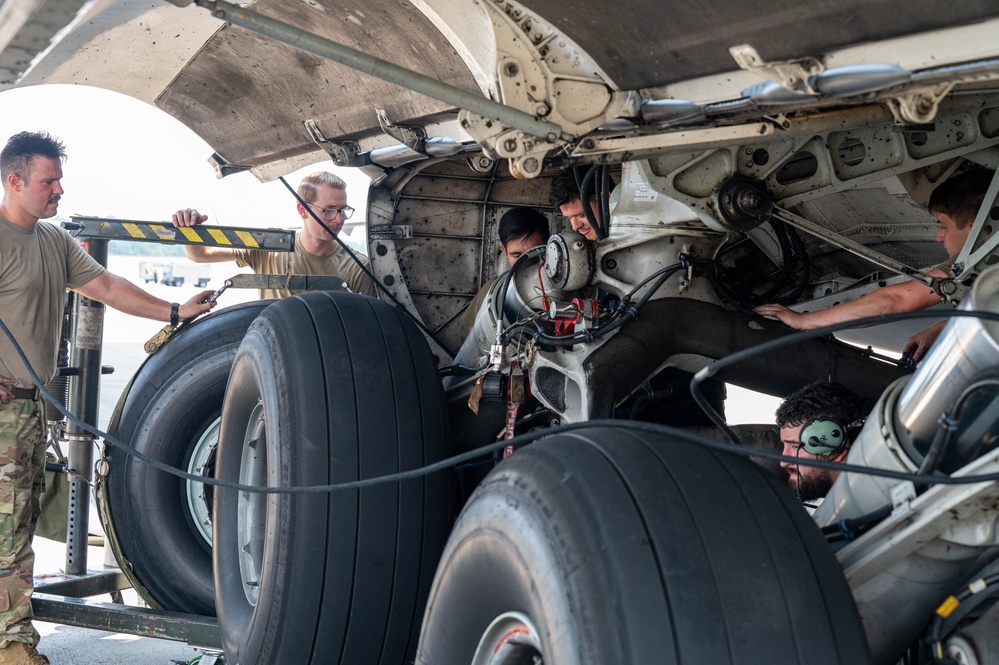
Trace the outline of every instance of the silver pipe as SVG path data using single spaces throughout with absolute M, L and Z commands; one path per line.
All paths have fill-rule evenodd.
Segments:
M 919 634 L 935 607 L 971 573 L 981 552 L 995 543 L 996 495 L 995 484 L 938 485 L 915 497 L 911 492 L 892 493 L 907 487 L 896 480 L 843 472 L 813 517 L 822 527 L 867 514 L 886 505 L 896 505 L 892 515 L 837 552 L 851 588 L 871 646 L 874 664 L 887 665 L 897 662 L 900 654 Z M 938 426 L 937 421 L 981 372 L 999 365 L 999 323 L 962 317 L 950 321 L 917 372 L 907 382 L 900 380 L 887 389 L 852 446 L 847 459 L 848 463 L 913 473 L 917 469 Z M 999 266 L 981 273 L 961 308 L 999 311 Z M 976 475 L 995 471 L 996 449 L 964 466 L 958 473 Z M 994 422 L 995 414 L 986 412 L 987 420 Z
M 896 413 L 901 432 L 915 449 L 910 454 L 921 458 L 938 428 L 938 420 L 945 409 L 949 409 L 974 376 L 983 370 L 996 366 L 999 355 L 999 322 L 968 317 L 954 317 L 946 326 L 904 391 L 899 396 Z M 981 273 L 959 309 L 999 312 L 999 269 L 993 268 Z
M 559 140 L 572 141 L 576 136 L 564 132 L 561 126 L 437 80 L 287 24 L 221 0 L 196 0 L 196 4 L 210 10 L 217 18 L 288 45 L 381 79 L 500 123 L 553 143 Z

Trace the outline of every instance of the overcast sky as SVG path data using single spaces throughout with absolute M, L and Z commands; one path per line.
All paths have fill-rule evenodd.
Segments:
M 208 160 L 213 150 L 184 125 L 159 109 L 120 94 L 86 86 L 46 85 L 0 92 L 0 143 L 21 130 L 46 130 L 65 142 L 69 157 L 64 166 L 64 195 L 58 214 L 64 218 L 74 214 L 137 219 L 145 221 L 167 220 L 175 209 L 193 206 L 210 216 L 210 223 L 239 226 L 300 226 L 293 198 L 280 182 L 261 183 L 249 173 L 241 173 L 218 180 Z M 356 169 L 340 169 L 325 161 L 286 176 L 294 187 L 305 173 L 315 170 L 331 170 L 348 181 L 348 200 L 358 211 L 355 216 L 363 219 L 368 179 Z

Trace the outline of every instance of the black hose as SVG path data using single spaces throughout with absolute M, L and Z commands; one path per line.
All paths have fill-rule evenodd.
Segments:
M 592 165 L 586 172 L 585 176 L 580 180 L 578 172 L 574 171 L 577 181 L 577 186 L 579 190 L 580 200 L 582 210 L 589 224 L 594 230 L 599 239 L 601 236 L 601 227 L 599 221 L 595 219 L 592 208 L 589 204 L 591 198 L 590 193 L 590 186 L 594 177 L 598 165 Z
M 529 249 L 522 254 L 502 277 L 500 284 L 497 290 L 497 297 L 494 303 L 494 312 L 498 329 L 502 324 L 503 318 L 503 310 L 509 287 L 519 267 L 525 263 L 528 256 L 532 258 L 544 253 L 547 246 L 538 246 Z
M 942 612 L 939 608 L 934 615 L 930 627 L 929 634 L 931 646 L 931 658 L 934 663 L 952 663 L 952 660 L 944 658 L 942 643 L 944 636 L 943 629 L 945 622 L 953 627 L 958 624 L 985 601 L 999 593 L 999 573 L 983 578 L 979 578 L 964 586 L 960 592 L 948 598 L 946 602 L 953 606 L 946 612 Z M 973 599 L 968 602 L 963 602 L 969 598 Z
M 999 377 L 992 376 L 999 373 L 999 369 L 990 368 L 977 375 L 987 377 L 976 381 L 964 389 L 957 398 L 949 411 L 944 411 L 938 420 L 939 427 L 935 433 L 930 446 L 917 472 L 921 475 L 928 475 L 934 473 L 950 444 L 952 436 L 956 431 L 961 419 L 961 412 L 968 398 L 976 392 L 987 387 L 999 386 Z
M 601 185 L 599 189 L 599 200 L 600 224 L 597 230 L 598 240 L 602 240 L 608 237 L 610 229 L 610 205 L 609 203 L 611 190 L 610 171 L 609 165 L 600 165 Z
M 823 533 L 829 541 L 842 540 L 851 541 L 858 537 L 875 525 L 891 515 L 893 508 L 890 503 L 880 508 L 855 518 L 845 519 L 822 528 Z
M 731 354 L 708 365 L 697 372 L 691 381 L 690 387 L 691 395 L 704 412 L 726 435 L 732 443 L 742 444 L 737 435 L 707 401 L 701 393 L 701 384 L 722 370 L 752 357 L 777 350 L 800 342 L 819 337 L 824 337 L 840 330 L 881 324 L 910 319 L 966 317 L 978 318 L 993 321 L 999 321 L 999 313 L 976 310 L 957 310 L 946 312 L 935 310 L 922 310 L 918 311 L 886 314 L 857 319 L 821 327 L 810 330 L 793 332 L 781 338 L 772 340 Z

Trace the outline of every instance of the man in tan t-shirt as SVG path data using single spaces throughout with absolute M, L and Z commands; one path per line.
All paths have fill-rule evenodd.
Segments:
M 212 291 L 203 291 L 183 305 L 163 301 L 105 270 L 61 228 L 38 220 L 55 216 L 63 190 L 61 186 L 64 145 L 46 133 L 22 132 L 10 138 L 0 153 L 0 175 L 3 181 L 3 198 L 0 204 L 0 318 L 22 349 L 40 380 L 49 381 L 55 374 L 66 288 L 130 314 L 163 321 L 186 320 L 211 309 L 215 303 L 204 303 Z M 0 333 L 0 665 L 47 665 L 48 660 L 34 649 L 40 637 L 32 625 L 33 555 L 31 540 L 39 514 L 39 500 L 43 484 L 45 446 L 41 402 L 30 375 L 7 336 Z
M 304 177 L 298 188 L 298 194 L 307 205 L 297 204 L 297 211 L 303 222 L 303 229 L 296 234 L 294 252 L 285 252 L 185 245 L 187 256 L 197 263 L 234 261 L 241 267 L 249 267 L 257 274 L 302 275 L 310 274 L 339 276 L 352 291 L 376 298 L 375 286 L 361 268 L 341 246 L 333 236 L 338 234 L 354 209 L 347 205 L 346 184 L 341 178 L 327 172 L 316 172 Z M 192 226 L 206 221 L 208 217 L 193 209 L 182 209 L 172 215 L 174 226 Z M 283 298 L 298 292 L 286 289 L 261 289 L 261 299 Z M 333 235 L 326 231 L 312 216 L 306 206 L 328 226 Z M 369 265 L 366 256 L 357 255 L 367 269 Z

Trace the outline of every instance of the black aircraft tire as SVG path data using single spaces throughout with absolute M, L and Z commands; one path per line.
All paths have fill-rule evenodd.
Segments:
M 141 366 L 135 375 L 122 409 L 116 436 L 140 452 L 185 471 L 195 447 L 220 416 L 225 389 L 235 352 L 250 324 L 270 302 L 256 301 L 217 311 L 181 329 Z M 150 466 L 113 448 L 108 456 L 107 501 L 119 547 L 132 572 L 155 602 L 167 610 L 213 616 L 215 611 L 211 548 L 195 524 L 185 481 Z
M 516 453 L 491 472 L 474 493 L 458 519 L 445 550 L 429 600 L 416 663 L 420 665 L 467 665 L 471 663 L 632 663 L 748 665 L 763 663 L 839 665 L 871 662 L 866 640 L 850 591 L 830 547 L 792 494 L 752 462 L 654 434 L 638 433 L 618 428 L 597 428 L 555 435 Z
M 218 621 L 227 660 L 245 665 L 315 665 L 331 663 L 374 663 L 396 665 L 412 662 L 425 603 L 449 525 L 447 476 L 439 474 L 357 490 L 323 493 L 263 495 L 216 489 L 214 547 Z M 370 298 L 346 293 L 311 293 L 284 299 L 265 311 L 251 327 L 237 353 L 224 405 L 216 472 L 221 480 L 286 487 L 354 481 L 417 468 L 442 458 L 445 435 L 443 396 L 433 357 L 416 327 L 396 309 Z

